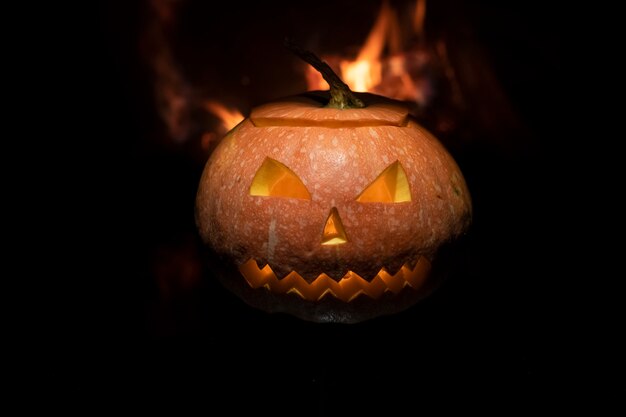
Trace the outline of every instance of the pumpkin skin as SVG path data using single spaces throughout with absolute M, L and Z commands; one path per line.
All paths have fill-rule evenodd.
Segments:
M 221 273 L 222 281 L 250 304 L 268 311 L 283 311 L 308 320 L 327 322 L 355 322 L 405 309 L 429 292 L 428 278 L 432 262 L 441 246 L 454 240 L 466 231 L 471 221 L 471 199 L 462 173 L 442 144 L 416 122 L 401 103 L 370 94 L 355 94 L 367 104 L 365 108 L 340 110 L 322 107 L 329 97 L 325 92 L 315 92 L 281 100 L 258 107 L 223 139 L 206 164 L 197 193 L 196 220 L 202 238 L 218 256 L 226 272 Z

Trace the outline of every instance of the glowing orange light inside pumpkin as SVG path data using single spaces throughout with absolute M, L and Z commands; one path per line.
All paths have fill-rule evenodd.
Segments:
M 310 200 L 311 196 L 306 187 L 293 171 L 283 164 L 271 158 L 266 157 L 260 168 L 257 171 L 251 184 L 249 193 L 253 196 L 266 196 L 296 198 Z
M 322 241 L 321 245 L 337 245 L 345 243 L 348 241 L 340 216 L 336 207 L 333 207 L 330 212 L 325 224 L 323 231 Z
M 348 271 L 341 280 L 337 281 L 322 273 L 310 283 L 304 280 L 297 272 L 293 271 L 283 278 L 278 279 L 269 265 L 259 268 L 257 263 L 253 258 L 238 268 L 252 289 L 263 287 L 274 293 L 286 294 L 293 293 L 308 301 L 318 301 L 329 294 L 342 301 L 349 302 L 355 299 L 362 294 L 376 300 L 388 291 L 396 295 L 407 286 L 416 290 L 422 287 L 431 269 L 431 263 L 424 257 L 420 257 L 413 268 L 408 264 L 404 264 L 395 274 L 391 276 L 383 267 L 372 280 L 368 282 L 354 272 Z
M 384 170 L 356 199 L 359 202 L 370 202 L 393 203 L 406 202 L 411 201 L 411 195 L 409 185 L 406 174 L 398 160 Z

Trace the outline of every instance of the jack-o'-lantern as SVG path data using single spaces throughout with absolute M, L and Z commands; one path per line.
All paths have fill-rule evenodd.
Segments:
M 405 309 L 423 296 L 433 261 L 440 247 L 465 232 L 471 220 L 471 199 L 462 174 L 445 148 L 410 116 L 406 107 L 400 103 L 375 95 L 353 93 L 338 79 L 331 79 L 331 93 L 313 92 L 263 105 L 253 110 L 250 116 L 229 132 L 212 154 L 203 172 L 197 196 L 196 216 L 200 234 L 218 256 L 226 271 L 230 265 L 234 273 L 222 274 L 222 281 L 250 304 L 268 311 L 283 311 L 308 320 L 327 322 L 355 322 Z

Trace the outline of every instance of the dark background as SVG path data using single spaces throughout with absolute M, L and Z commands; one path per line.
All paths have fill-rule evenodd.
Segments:
M 576 376 L 588 368 L 572 363 L 565 335 L 581 317 L 566 309 L 562 286 L 566 280 L 555 248 L 567 234 L 559 218 L 567 187 L 560 187 L 560 167 L 554 160 L 566 140 L 553 111 L 561 102 L 561 8 L 518 2 L 501 3 L 449 1 L 428 3 L 433 28 L 453 31 L 459 19 L 469 28 L 505 93 L 516 120 L 502 137 L 475 127 L 470 139 L 447 143 L 465 174 L 474 202 L 475 219 L 470 234 L 466 237 L 460 263 L 438 292 L 404 313 L 355 325 L 321 325 L 253 310 L 220 286 L 203 260 L 203 253 L 193 220 L 194 196 L 204 161 L 188 147 L 166 144 L 155 107 L 151 79 L 139 46 L 146 20 L 145 3 L 115 2 L 103 4 L 85 21 L 96 36 L 84 53 L 86 66 L 75 70 L 88 91 L 84 121 L 85 142 L 80 149 L 86 155 L 75 162 L 93 186 L 81 193 L 75 217 L 82 226 L 73 273 L 80 278 L 70 294 L 77 307 L 71 311 L 70 346 L 67 352 L 79 397 L 107 402 L 128 399 L 156 402 L 174 399 L 182 404 L 200 402 L 210 409 L 219 405 L 238 410 L 306 415 L 352 415 L 362 411 L 415 414 L 425 407 L 463 406 L 507 410 L 533 408 L 538 401 L 559 402 L 580 387 Z M 274 82 L 270 56 L 291 72 L 292 59 L 280 47 L 284 35 L 305 36 L 318 25 L 345 23 L 326 0 L 308 6 L 274 1 L 251 5 L 221 4 L 219 12 L 206 2 L 192 29 L 182 32 L 184 48 L 179 57 L 193 80 L 222 76 L 221 88 L 207 89 L 231 101 L 244 94 L 250 107 L 270 98 L 262 88 L 244 91 L 234 83 L 230 94 L 229 73 L 251 66 L 258 66 L 260 84 Z M 340 10 L 357 9 L 372 20 L 379 2 L 342 2 L 334 6 Z M 361 43 L 372 21 L 356 28 L 352 38 L 341 37 L 341 46 Z M 276 96 L 297 92 L 305 87 L 291 81 Z M 204 49 L 188 41 L 221 35 Z M 623 384 L 610 386 L 603 394 L 624 393 Z M 321 35 L 318 45 L 332 49 L 333 40 Z M 193 260 L 189 274 L 175 272 Z

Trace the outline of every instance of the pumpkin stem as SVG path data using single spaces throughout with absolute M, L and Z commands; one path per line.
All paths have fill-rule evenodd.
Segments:
M 313 53 L 298 46 L 292 39 L 286 38 L 284 43 L 286 48 L 315 68 L 319 72 L 330 87 L 330 100 L 326 107 L 340 109 L 361 108 L 365 107 L 363 101 L 356 97 L 350 89 L 331 68 L 328 64 Z

